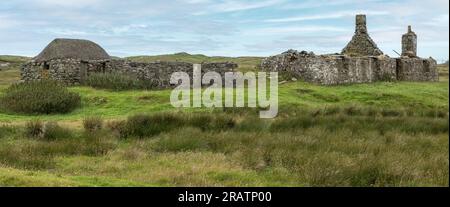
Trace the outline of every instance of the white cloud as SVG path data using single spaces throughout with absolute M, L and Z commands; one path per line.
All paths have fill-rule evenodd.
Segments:
M 211 3 L 211 0 L 184 0 L 184 2 L 191 4 L 200 4 Z
M 368 3 L 380 1 L 381 0 L 341 0 L 337 1 L 323 0 L 303 0 L 305 1 L 300 1 L 293 3 L 286 4 L 280 7 L 280 8 L 289 10 L 296 9 L 294 10 L 303 9 L 310 9 L 324 7 L 328 7 L 345 5 L 366 4 Z
M 102 3 L 106 3 L 106 1 L 102 0 L 31 0 L 33 1 L 37 4 L 42 6 L 51 7 L 62 7 L 79 8 L 89 6 L 94 6 L 99 5 Z
M 115 34 L 122 34 L 132 32 L 136 31 L 134 30 L 144 29 L 148 28 L 148 25 L 144 24 L 129 24 L 129 25 L 114 27 L 112 28 L 112 32 Z
M 257 9 L 263 8 L 280 4 L 284 2 L 284 0 L 272 0 L 250 1 L 252 2 L 246 1 L 230 0 L 226 0 L 219 3 L 214 3 L 210 5 L 203 11 L 200 11 L 193 14 L 196 15 L 202 15 L 214 13 L 222 13 L 233 12 Z
M 430 21 L 425 22 L 424 24 L 427 25 L 432 26 L 441 27 L 445 25 L 449 25 L 449 14 L 444 14 L 436 17 L 431 18 Z
M 44 32 L 52 34 L 59 36 L 84 36 L 88 35 L 88 33 L 84 31 L 81 31 L 69 29 L 51 28 L 52 29 L 48 29 L 44 30 Z
M 325 13 L 313 15 L 298 16 L 292 17 L 282 18 L 263 20 L 266 22 L 276 23 L 289 22 L 296 22 L 313 20 L 332 19 L 336 19 L 345 17 L 354 16 L 357 14 L 364 14 L 372 16 L 386 15 L 390 14 L 388 12 L 384 11 L 366 11 L 357 10 L 353 11 L 343 11 L 327 14 Z
M 252 36 L 269 35 L 280 35 L 305 33 L 318 32 L 345 32 L 346 30 L 342 28 L 331 26 L 287 26 L 285 27 L 269 27 L 258 29 L 246 30 L 241 34 L 246 35 Z
M 0 29 L 6 29 L 19 25 L 19 22 L 13 19 L 9 16 L 3 15 L 0 14 Z

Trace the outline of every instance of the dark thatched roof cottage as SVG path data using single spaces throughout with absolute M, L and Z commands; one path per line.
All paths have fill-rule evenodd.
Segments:
M 106 67 L 106 63 L 111 60 L 111 59 L 107 52 L 97 44 L 91 41 L 75 39 L 55 39 L 45 47 L 43 51 L 22 67 L 22 80 L 27 81 L 45 79 L 51 79 L 60 81 L 69 84 L 74 84 L 82 82 L 87 76 L 89 72 L 104 71 Z

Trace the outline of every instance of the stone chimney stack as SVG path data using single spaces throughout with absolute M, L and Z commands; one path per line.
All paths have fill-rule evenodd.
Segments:
M 417 57 L 417 36 L 412 30 L 411 26 L 408 26 L 408 32 L 402 36 L 402 56 L 415 57 Z
M 343 54 L 351 56 L 378 56 L 383 54 L 383 52 L 378 48 L 376 44 L 371 38 L 369 35 L 367 28 L 366 21 L 366 15 L 362 14 L 358 14 L 357 16 L 356 14 L 356 21 L 355 26 L 356 24 L 355 33 L 351 40 L 347 45 L 342 51 L 342 55 Z
M 366 15 L 360 14 L 358 15 L 356 15 L 356 29 L 355 33 L 358 34 L 366 34 L 368 33 L 367 29 L 366 20 Z

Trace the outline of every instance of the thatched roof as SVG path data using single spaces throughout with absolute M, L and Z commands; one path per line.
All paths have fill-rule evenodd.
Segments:
M 88 40 L 72 39 L 55 39 L 37 56 L 33 59 L 36 61 L 46 61 L 54 59 L 66 59 L 68 58 L 84 60 L 99 60 L 110 59 L 110 57 L 104 49 L 97 44 L 93 42 Z

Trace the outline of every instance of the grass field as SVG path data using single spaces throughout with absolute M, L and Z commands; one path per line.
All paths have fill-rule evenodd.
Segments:
M 291 82 L 279 86 L 280 115 L 274 120 L 260 120 L 255 109 L 174 109 L 169 102 L 170 90 L 150 91 L 131 91 L 115 92 L 84 87 L 70 87 L 71 91 L 78 92 L 82 97 L 82 107 L 68 114 L 61 115 L 31 116 L 0 112 L 0 186 L 445 186 L 449 186 L 448 109 L 448 66 L 440 66 L 441 81 L 433 83 L 403 82 L 385 82 L 328 87 L 300 82 Z M 84 118 L 97 115 L 109 122 L 117 122 L 135 114 L 148 114 L 159 117 L 169 117 L 172 121 L 167 124 L 153 122 L 148 126 L 160 129 L 157 133 L 139 138 L 121 138 L 106 124 L 101 131 L 93 135 L 85 132 L 82 122 Z M 255 70 L 255 66 L 260 59 L 255 57 L 238 58 L 210 57 L 180 53 L 176 55 L 129 57 L 137 61 L 172 60 L 193 62 L 214 61 L 233 61 L 239 63 L 242 71 Z M 30 138 L 26 136 L 24 124 L 28 121 L 38 119 L 44 121 L 56 121 L 67 130 L 54 140 Z M 20 76 L 16 67 L 0 71 L 0 93 Z M 219 127 L 218 117 L 233 122 L 226 128 Z

